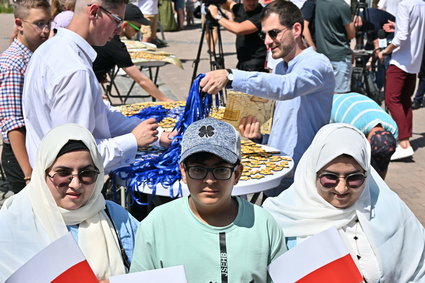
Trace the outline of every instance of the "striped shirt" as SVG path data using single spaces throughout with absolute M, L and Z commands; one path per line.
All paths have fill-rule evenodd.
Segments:
M 398 129 L 396 124 L 389 114 L 384 111 L 375 101 L 364 95 L 356 93 L 345 93 L 343 94 L 334 94 L 330 123 L 344 123 L 352 125 L 361 131 L 367 136 L 372 128 L 379 124 L 387 131 L 391 132 L 397 140 L 398 134 Z
M 32 55 L 32 51 L 15 39 L 12 43 L 0 56 L 0 125 L 4 143 L 9 143 L 8 134 L 9 131 L 25 127 L 22 109 L 22 93 L 24 81 L 24 77 L 28 63 Z

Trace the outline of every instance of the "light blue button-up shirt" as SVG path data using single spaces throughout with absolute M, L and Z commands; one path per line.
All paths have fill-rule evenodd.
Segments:
M 268 145 L 278 149 L 284 154 L 292 157 L 296 164 L 310 144 L 316 133 L 322 126 L 328 123 L 330 119 L 335 81 L 332 67 L 327 57 L 314 51 L 311 47 L 303 51 L 288 63 L 283 61 L 277 65 L 274 74 L 233 70 L 234 78 L 232 85 L 234 90 L 270 99 L 277 100 L 274 115 L 273 122 Z

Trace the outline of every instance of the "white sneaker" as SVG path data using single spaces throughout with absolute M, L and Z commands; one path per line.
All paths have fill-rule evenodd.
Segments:
M 412 147 L 410 146 L 407 148 L 403 148 L 399 145 L 397 145 L 396 149 L 393 155 L 392 155 L 390 160 L 393 161 L 393 160 L 397 160 L 413 156 L 414 152 Z

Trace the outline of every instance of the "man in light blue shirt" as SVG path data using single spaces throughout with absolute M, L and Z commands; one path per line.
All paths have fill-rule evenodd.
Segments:
M 270 50 L 274 59 L 283 58 L 282 62 L 278 64 L 273 74 L 254 72 L 247 72 L 236 70 L 219 70 L 208 72 L 200 83 L 203 91 L 214 94 L 226 86 L 231 86 L 235 91 L 240 91 L 254 95 L 277 100 L 274 115 L 273 122 L 268 145 L 277 148 L 284 154 L 293 157 L 296 166 L 298 161 L 311 142 L 316 133 L 321 127 L 329 122 L 332 104 L 332 97 L 335 85 L 335 81 L 332 67 L 328 58 L 321 54 L 316 53 L 312 48 L 306 49 L 302 40 L 303 20 L 300 10 L 290 1 L 275 0 L 264 9 L 261 17 L 263 34 L 265 38 L 265 44 Z M 249 138 L 260 138 L 259 126 L 254 119 L 243 119 L 240 128 L 242 135 Z M 287 176 L 276 190 L 265 193 L 270 196 L 276 195 L 293 182 L 292 176 Z
M 371 144 L 371 164 L 384 180 L 390 160 L 396 148 L 396 140 L 398 136 L 398 130 L 396 122 L 377 103 L 370 98 L 358 93 L 348 93 L 344 94 L 334 94 L 333 103 L 330 123 L 344 123 L 352 125 L 364 133 L 366 137 Z

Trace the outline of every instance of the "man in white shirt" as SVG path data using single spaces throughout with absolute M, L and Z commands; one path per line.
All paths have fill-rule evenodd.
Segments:
M 399 130 L 399 144 L 391 159 L 392 160 L 400 159 L 412 156 L 414 152 L 410 144 L 409 139 L 412 135 L 412 106 L 411 97 L 415 89 L 416 79 L 416 75 L 419 71 L 425 42 L 425 0 L 403 0 L 398 6 L 394 38 L 388 46 L 378 54 L 379 58 L 383 61 L 383 56 L 388 55 L 392 53 L 392 58 L 386 74 L 385 99 L 385 103 L 391 115 L 396 122 Z M 393 29 L 395 23 L 389 22 Z
M 26 143 L 31 165 L 34 165 L 38 145 L 45 134 L 54 127 L 67 123 L 77 123 L 89 129 L 97 141 L 99 150 L 104 159 L 105 173 L 132 162 L 139 147 L 147 145 L 157 140 L 158 126 L 154 119 L 149 119 L 142 122 L 136 118 L 129 119 L 118 112 L 114 112 L 103 103 L 101 88 L 92 69 L 92 64 L 97 54 L 91 46 L 103 46 L 115 35 L 119 34 L 126 6 L 123 0 L 114 1 L 108 0 L 77 0 L 73 19 L 67 29 L 59 29 L 56 36 L 50 39 L 35 52 L 30 62 L 26 73 L 23 94 L 23 108 L 27 132 Z M 164 145 L 169 142 L 166 134 L 162 134 L 161 141 Z

